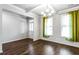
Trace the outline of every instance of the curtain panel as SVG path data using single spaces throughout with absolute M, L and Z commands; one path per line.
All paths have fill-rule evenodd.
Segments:
M 71 29 L 72 33 L 71 31 L 72 36 L 71 40 L 75 42 L 78 42 L 79 40 L 79 10 L 75 10 L 77 11 L 73 11 L 69 12 L 71 21 L 72 27 L 71 25 Z

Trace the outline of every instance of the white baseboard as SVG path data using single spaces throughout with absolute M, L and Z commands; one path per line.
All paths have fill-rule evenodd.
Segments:
M 2 45 L 0 45 L 0 53 L 3 53 L 2 49 Z
M 55 37 L 57 38 L 53 37 L 52 38 L 44 39 L 42 40 L 45 40 L 58 43 L 67 45 L 79 48 L 79 42 L 72 42 L 68 41 L 63 38 L 59 38 Z

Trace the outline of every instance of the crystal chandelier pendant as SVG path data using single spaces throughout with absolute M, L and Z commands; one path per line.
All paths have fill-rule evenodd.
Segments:
M 55 12 L 54 8 L 50 5 L 46 5 L 45 8 L 46 6 L 46 10 L 40 13 L 44 16 L 50 16 Z

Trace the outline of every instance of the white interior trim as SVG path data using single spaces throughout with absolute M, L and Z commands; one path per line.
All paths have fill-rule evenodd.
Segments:
M 2 45 L 0 43 L 0 53 L 4 52 L 2 50 Z
M 57 15 L 58 14 L 67 13 L 68 12 L 76 10 L 79 10 L 79 6 L 77 6 L 75 7 L 69 8 L 64 10 L 58 11 Z
M 69 45 L 70 46 L 79 48 L 79 42 L 74 42 L 68 41 L 63 38 L 51 37 L 50 38 L 46 39 L 48 38 L 42 38 L 42 39 L 47 41 L 54 42 L 61 44 Z

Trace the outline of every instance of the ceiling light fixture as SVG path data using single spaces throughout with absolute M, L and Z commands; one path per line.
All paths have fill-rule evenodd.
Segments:
M 49 13 L 48 16 L 51 16 L 52 14 L 53 13 Z
M 51 10 L 47 9 L 46 8 L 46 12 L 49 12 Z
M 50 5 L 42 5 L 47 9 L 44 11 L 40 13 L 44 16 L 50 16 L 55 12 L 54 8 Z
M 46 16 L 45 12 L 41 12 L 42 15 L 45 16 Z

